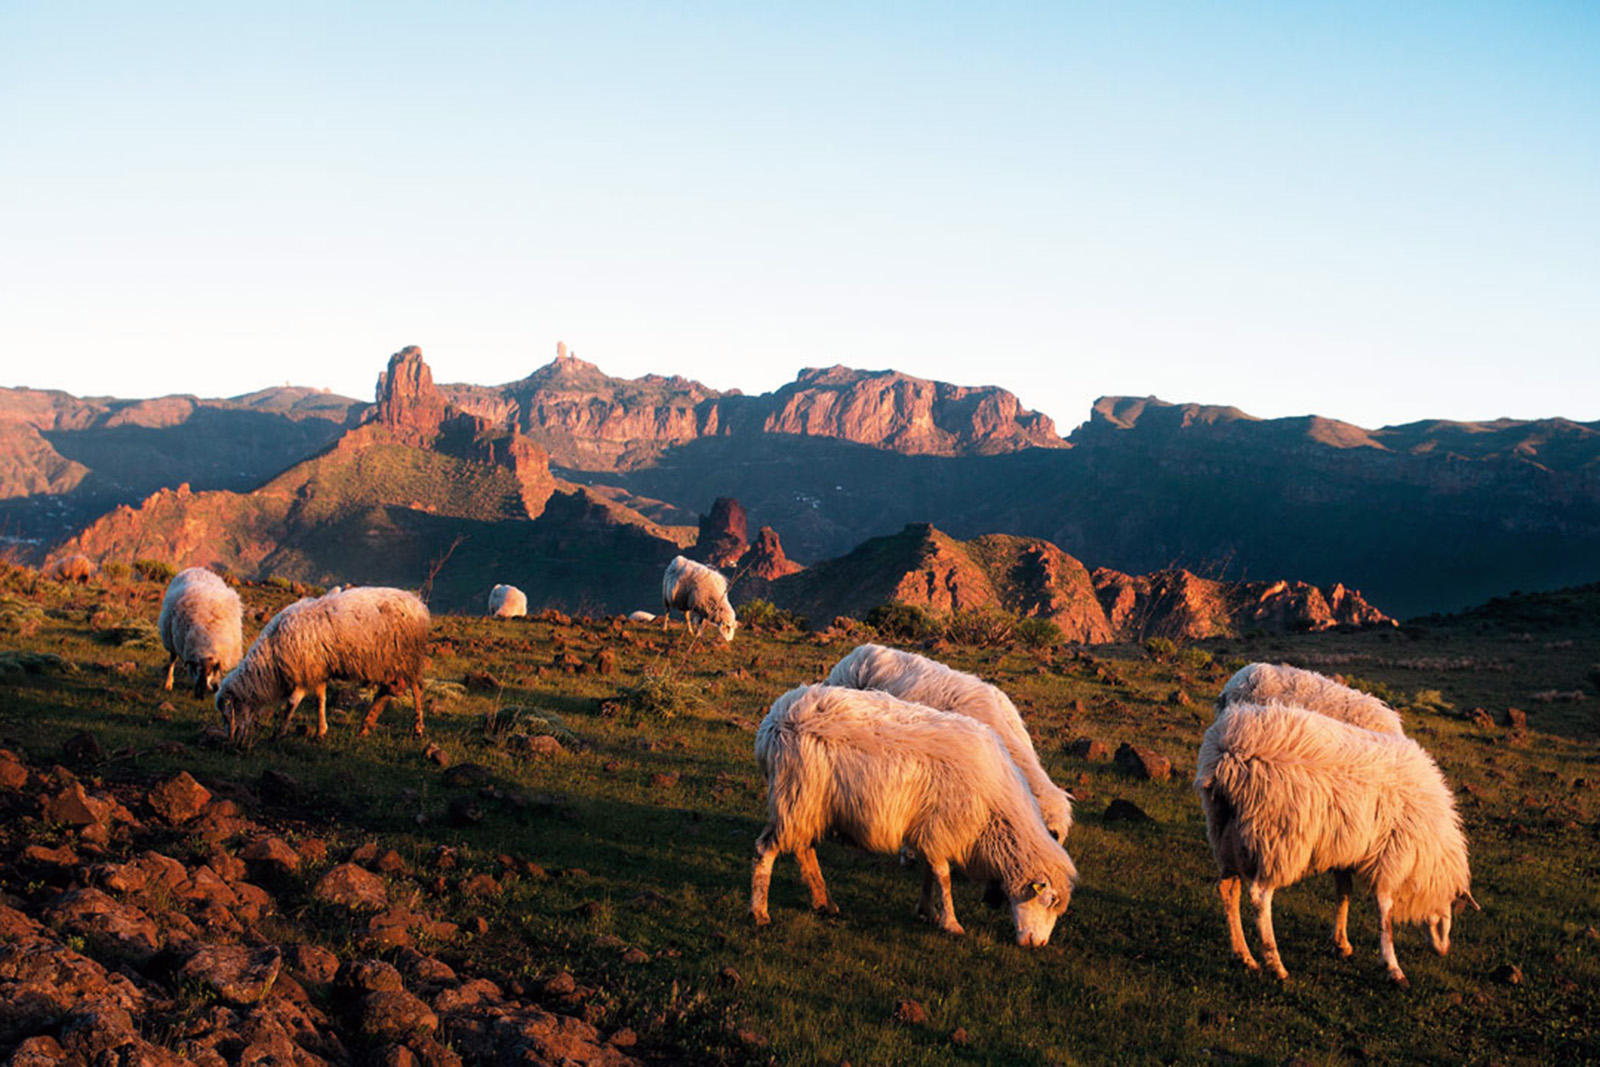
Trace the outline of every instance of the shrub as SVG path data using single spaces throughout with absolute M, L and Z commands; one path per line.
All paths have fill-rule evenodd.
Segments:
M 578 740 L 559 714 L 554 711 L 511 705 L 484 714 L 481 726 L 482 739 L 492 744 L 503 744 L 514 734 L 533 736 L 545 735 L 554 737 L 568 748 L 576 747 Z
M 1175 657 L 1178 651 L 1178 644 L 1171 639 L 1164 637 L 1153 637 L 1146 640 L 1143 644 L 1143 649 L 1147 658 L 1158 663 L 1167 663 Z
M 265 584 L 271 587 L 286 591 L 290 591 L 293 584 L 289 579 L 279 575 L 272 575 L 265 580 Z
M 1214 663 L 1213 653 L 1193 646 L 1182 649 L 1178 654 L 1177 662 L 1185 668 L 1196 671 L 1209 669 Z
M 921 640 L 938 635 L 939 625 L 926 610 L 914 605 L 892 602 L 876 606 L 868 612 L 865 621 L 883 637 L 904 640 Z
M 742 625 L 774 630 L 805 629 L 806 620 L 792 612 L 779 608 L 770 601 L 762 599 L 753 599 L 740 605 L 737 610 L 739 620 Z
M 619 703 L 640 718 L 648 717 L 667 720 L 696 708 L 702 703 L 701 691 L 695 686 L 678 678 L 674 672 L 666 668 L 652 667 L 646 669 L 638 684 L 624 689 L 619 694 Z
M 174 565 L 163 560 L 143 558 L 133 561 L 133 569 L 143 580 L 165 584 L 170 582 L 176 575 L 177 569 Z
M 1405 703 L 1402 693 L 1385 683 L 1373 680 L 1352 676 L 1346 679 L 1346 684 L 1351 688 L 1356 689 L 1374 696 L 1393 707 L 1402 707 Z
M 1035 616 L 1021 619 L 1017 624 L 1015 630 L 1016 640 L 1025 647 L 1032 649 L 1044 648 L 1058 644 L 1062 639 L 1062 632 L 1058 624 L 1050 619 Z
M 945 638 L 951 642 L 985 648 L 1008 644 L 1014 638 L 1019 621 L 1016 616 L 1002 610 L 987 608 L 976 608 L 951 613 L 945 625 Z
M 127 578 L 131 572 L 129 565 L 124 562 L 116 560 L 107 560 L 100 565 L 101 576 L 110 581 L 119 581 Z

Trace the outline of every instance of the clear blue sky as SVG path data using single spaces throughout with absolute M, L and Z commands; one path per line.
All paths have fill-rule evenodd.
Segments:
M 223 396 L 286 381 L 367 397 L 388 354 L 419 343 L 442 381 L 515 380 L 551 358 L 558 338 L 612 374 L 681 373 L 720 388 L 773 389 L 804 366 L 837 363 L 1008 388 L 1070 430 L 1102 393 L 1233 404 L 1263 416 L 1320 413 L 1370 426 L 1423 418 L 1600 417 L 1600 3 L 1036 4 L 28 3 L 0 0 L 0 382 L 133 397 L 179 391 Z

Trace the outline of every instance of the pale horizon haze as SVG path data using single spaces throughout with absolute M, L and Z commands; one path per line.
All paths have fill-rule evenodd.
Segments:
M 29 4 L 0 2 L 0 383 L 127 398 L 182 393 L 224 397 L 288 382 L 367 399 L 388 355 L 416 343 L 442 383 L 514 381 L 554 358 L 556 341 L 613 375 L 680 374 L 721 390 L 770 391 L 805 367 L 836 364 L 1009 389 L 1068 433 L 1102 394 L 1233 405 L 1260 417 L 1317 414 L 1371 427 L 1424 419 L 1600 418 L 1600 5 L 1585 3 L 672 4 Z

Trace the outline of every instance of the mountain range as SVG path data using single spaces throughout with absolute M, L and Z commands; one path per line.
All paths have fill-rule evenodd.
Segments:
M 431 568 L 446 599 L 467 603 L 474 582 L 517 581 L 540 599 L 618 608 L 646 605 L 661 562 L 694 539 L 717 497 L 738 498 L 752 525 L 768 527 L 786 562 L 819 565 L 771 582 L 801 588 L 864 542 L 931 523 L 953 543 L 980 545 L 989 534 L 1028 539 L 1082 564 L 1101 602 L 1117 574 L 1146 576 L 1144 593 L 1124 583 L 1125 596 L 1151 604 L 1174 595 L 1166 575 L 1303 590 L 1363 589 L 1374 607 L 1394 616 L 1457 608 L 1508 591 L 1582 583 L 1600 568 L 1600 425 L 1566 421 L 1424 422 L 1372 430 L 1316 417 L 1258 420 L 1234 408 L 1103 397 L 1068 438 L 1004 389 L 932 382 L 891 371 L 810 368 L 776 392 L 747 397 L 677 377 L 614 378 L 560 348 L 555 361 L 505 385 L 435 384 L 418 349 L 398 352 L 380 378 L 375 404 L 289 387 L 219 401 L 177 396 L 136 402 L 20 389 L 0 390 L 0 531 L 30 553 L 80 551 L 96 556 L 162 555 L 255 573 L 417 584 Z

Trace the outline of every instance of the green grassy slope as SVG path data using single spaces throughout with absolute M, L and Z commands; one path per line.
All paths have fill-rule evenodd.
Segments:
M 969 934 L 951 939 L 912 917 L 920 879 L 895 861 L 826 842 L 818 855 L 841 915 L 814 918 L 791 859 L 781 859 L 773 885 L 771 927 L 756 932 L 746 917 L 752 841 L 765 819 L 764 790 L 751 754 L 754 726 L 781 691 L 817 679 L 861 637 L 743 630 L 727 649 L 632 624 L 438 617 L 432 654 L 429 735 L 457 762 L 476 761 L 493 776 L 476 825 L 452 825 L 449 803 L 473 791 L 450 787 L 405 734 L 408 715 L 392 709 L 380 737 L 355 739 L 360 694 L 344 693 L 327 743 L 288 738 L 241 755 L 194 745 L 210 707 L 157 688 L 163 656 L 136 628 L 154 622 L 162 586 L 134 579 L 67 588 L 18 569 L 0 581 L 0 740 L 48 766 L 73 732 L 92 729 L 108 752 L 134 752 L 98 770 L 108 780 L 149 780 L 184 767 L 206 782 L 254 783 L 267 768 L 294 776 L 308 794 L 299 806 L 265 808 L 291 832 L 351 845 L 377 838 L 405 854 L 430 908 L 446 919 L 487 918 L 488 931 L 433 948 L 461 970 L 513 981 L 567 968 L 600 990 L 604 1025 L 635 1027 L 648 1054 L 668 1062 L 918 1064 L 1501 1062 L 1575 1062 L 1600 1056 L 1600 698 L 1587 674 L 1600 655 L 1600 617 L 1566 609 L 1542 618 L 1439 620 L 1422 630 L 1215 642 L 1154 662 L 1134 648 L 1021 650 L 948 647 L 938 656 L 1005 686 L 1027 719 L 1046 769 L 1080 798 L 1069 847 L 1084 880 L 1049 947 L 1029 953 L 1013 946 L 1008 916 L 984 909 L 977 886 L 957 885 L 956 909 Z M 1229 955 L 1198 807 L 1189 779 L 1212 699 L 1234 662 L 1262 658 L 1342 672 L 1400 695 L 1407 729 L 1434 753 L 1457 791 L 1473 850 L 1474 891 L 1485 910 L 1459 921 L 1450 957 L 1435 957 L 1419 927 L 1404 928 L 1397 947 L 1413 988 L 1390 989 L 1377 956 L 1376 909 L 1364 896 L 1351 909 L 1352 960 L 1340 960 L 1330 946 L 1330 880 L 1317 878 L 1277 894 L 1275 912 L 1289 983 L 1245 972 Z M 541 865 L 487 900 L 431 889 L 433 848 L 454 846 L 465 869 L 498 870 L 499 855 Z M 1136 782 L 1110 763 L 1073 759 L 1065 748 L 1077 736 L 1152 746 L 1177 764 L 1171 782 Z M 483 715 L 510 707 L 572 737 L 566 754 L 534 758 L 483 735 Z M 1529 733 L 1473 725 L 1465 712 L 1480 705 L 1498 718 L 1509 704 L 1528 710 Z M 313 911 L 298 917 L 335 946 L 353 937 L 347 920 Z M 273 611 L 293 594 L 269 585 L 241 589 L 251 613 Z M 651 680 L 677 704 L 669 711 L 617 695 Z M 1102 818 L 1113 798 L 1137 803 L 1154 821 L 1135 825 Z M 29 673 L 10 652 L 54 651 L 70 666 Z M 904 999 L 927 1009 L 922 1025 L 894 1020 Z M 1508 963 L 1522 969 L 1520 985 L 1494 977 Z M 151 751 L 162 740 L 191 746 L 179 755 Z M 608 649 L 616 673 L 594 671 Z

